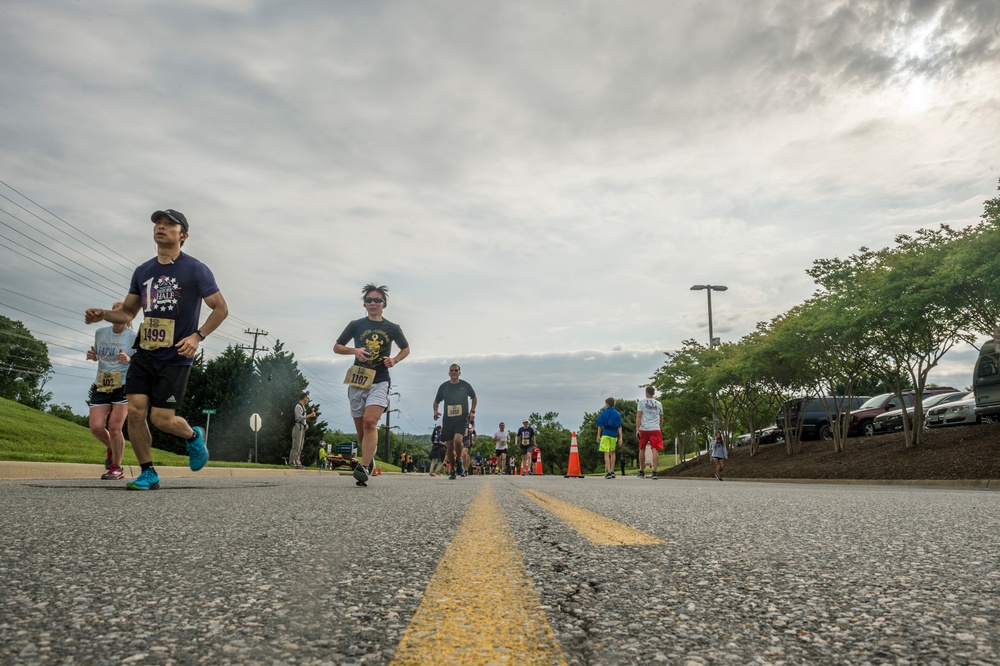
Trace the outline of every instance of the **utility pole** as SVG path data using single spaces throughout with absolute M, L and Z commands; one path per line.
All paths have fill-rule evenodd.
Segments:
M 248 328 L 244 332 L 245 334 L 254 336 L 254 342 L 252 348 L 242 344 L 237 346 L 239 349 L 252 351 L 251 358 L 251 363 L 253 363 L 255 359 L 255 354 L 258 349 L 263 352 L 270 351 L 269 348 L 263 347 L 258 347 L 258 337 L 265 337 L 269 335 L 267 331 L 256 329 L 252 330 Z
M 395 411 L 398 412 L 398 409 L 390 409 L 391 405 L 391 396 L 399 396 L 399 392 L 392 392 L 392 387 L 390 383 L 389 393 L 387 394 L 386 421 L 385 453 L 383 459 L 385 463 L 390 463 L 391 447 L 391 441 L 389 436 L 391 419 L 391 412 Z

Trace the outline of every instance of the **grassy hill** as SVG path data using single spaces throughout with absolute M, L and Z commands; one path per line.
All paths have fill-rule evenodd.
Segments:
M 88 428 L 0 397 L 0 460 L 15 461 L 79 463 L 102 464 L 105 459 L 105 448 L 90 432 Z M 153 448 L 153 463 L 159 466 L 188 466 L 188 457 Z M 210 462 L 208 466 L 287 469 L 283 466 L 224 461 Z M 137 460 L 127 441 L 123 457 L 123 465 L 138 466 Z M 398 467 L 382 464 L 384 471 L 398 471 Z
M 12 401 L 0 398 L 0 459 L 16 461 L 91 463 L 100 464 L 105 460 L 105 447 L 91 434 L 89 429 L 63 419 L 24 406 Z M 154 449 L 153 454 L 156 465 L 173 466 L 187 466 L 187 457 Z M 134 455 L 126 442 L 123 463 L 126 465 L 138 465 Z

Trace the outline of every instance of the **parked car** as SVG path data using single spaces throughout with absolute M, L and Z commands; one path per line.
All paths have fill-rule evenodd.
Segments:
M 886 434 L 903 430 L 903 409 L 897 409 L 875 416 L 873 423 L 873 435 Z M 923 405 L 925 417 L 929 409 L 935 406 L 959 401 L 969 396 L 971 392 L 965 391 L 959 391 L 928 396 L 924 396 Z M 915 406 L 905 408 L 906 418 L 911 421 Z
M 872 397 L 859 406 L 856 410 L 851 413 L 848 429 L 848 434 L 852 436 L 874 436 L 874 418 L 880 414 L 912 405 L 916 392 L 912 390 L 903 391 L 901 405 L 895 393 L 886 393 Z M 924 396 L 936 395 L 941 393 L 958 392 L 954 387 L 935 387 L 925 388 Z
M 967 397 L 956 402 L 935 406 L 928 410 L 925 422 L 929 428 L 935 428 L 948 426 L 975 425 L 982 421 L 976 410 L 976 396 L 970 393 Z
M 828 412 L 833 415 L 836 420 L 846 413 L 848 402 L 846 396 L 821 396 L 810 398 L 797 398 L 786 402 L 778 412 L 776 419 L 776 427 L 783 430 L 786 412 L 789 416 L 794 429 L 800 430 L 800 439 L 820 439 L 829 440 L 834 439 Z M 857 396 L 850 399 L 851 410 L 857 409 L 867 400 L 869 396 Z
M 782 429 L 775 424 L 771 425 L 755 431 L 754 436 L 759 444 L 770 444 L 784 441 L 784 434 Z
M 740 435 L 734 439 L 734 444 L 737 447 L 741 447 L 750 444 L 752 435 L 749 433 Z
M 981 343 L 980 355 L 977 361 L 973 375 L 973 387 L 976 400 L 976 411 L 980 420 L 997 420 L 1000 416 L 1000 348 L 992 338 Z

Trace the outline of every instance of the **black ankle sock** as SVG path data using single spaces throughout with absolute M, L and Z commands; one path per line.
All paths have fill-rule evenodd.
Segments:
M 142 463 L 140 466 L 141 470 L 144 471 L 148 469 L 150 470 L 153 469 L 153 465 L 152 461 L 147 463 Z

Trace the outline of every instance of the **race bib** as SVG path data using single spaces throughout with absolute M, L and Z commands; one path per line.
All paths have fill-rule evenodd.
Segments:
M 448 417 L 455 417 L 462 416 L 463 410 L 462 405 L 446 405 L 446 413 Z
M 370 389 L 373 384 L 376 370 L 355 365 L 349 368 L 343 383 L 365 390 Z
M 173 346 L 175 321 L 171 319 L 157 318 L 146 318 L 139 327 L 139 347 L 144 350 L 152 350 L 169 347 Z
M 97 384 L 97 392 L 110 393 L 122 387 L 121 372 L 117 371 L 111 372 L 99 372 L 96 384 Z

